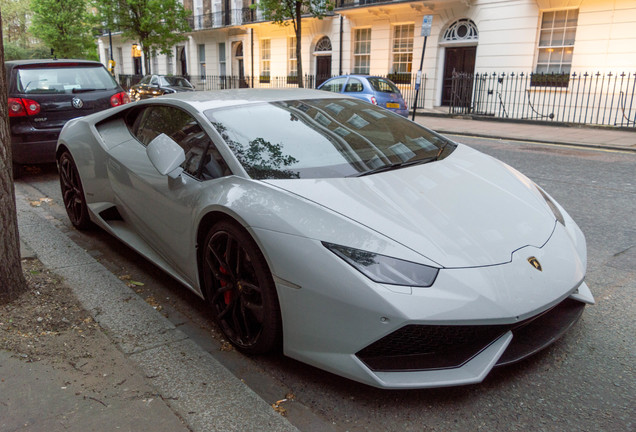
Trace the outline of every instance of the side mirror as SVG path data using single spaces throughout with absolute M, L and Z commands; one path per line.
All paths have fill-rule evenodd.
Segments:
M 180 176 L 184 169 L 179 166 L 185 161 L 185 153 L 182 147 L 169 137 L 162 133 L 153 139 L 148 145 L 146 149 L 146 153 L 153 165 L 161 175 L 167 175 L 172 178 L 176 178 Z

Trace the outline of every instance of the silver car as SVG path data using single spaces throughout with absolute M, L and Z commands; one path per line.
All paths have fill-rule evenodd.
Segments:
M 207 301 L 223 334 L 242 352 L 250 354 L 280 350 L 289 356 L 356 381 L 383 388 L 417 388 L 481 382 L 493 367 L 521 360 L 552 343 L 575 322 L 594 299 L 585 282 L 587 256 L 584 235 L 563 208 L 542 189 L 514 169 L 465 145 L 457 144 L 394 113 L 353 98 L 312 90 L 244 90 L 176 94 L 138 102 L 68 122 L 56 146 L 62 192 L 70 220 L 80 230 L 96 224 L 140 253 Z

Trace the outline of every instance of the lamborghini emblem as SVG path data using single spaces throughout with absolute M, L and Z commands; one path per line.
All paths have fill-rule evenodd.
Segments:
M 536 270 L 541 271 L 542 271 L 542 267 L 539 261 L 533 256 L 527 259 L 528 261 Z

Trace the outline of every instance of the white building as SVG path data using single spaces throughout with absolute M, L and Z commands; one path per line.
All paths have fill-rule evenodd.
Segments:
M 535 72 L 608 74 L 616 80 L 616 74 L 626 73 L 632 81 L 636 68 L 636 0 L 423 0 L 417 1 L 337 0 L 333 13 L 321 20 L 313 18 L 303 18 L 302 55 L 304 73 L 319 77 L 350 73 L 388 75 L 400 82 L 400 73 L 413 73 L 419 69 L 424 39 L 420 34 L 424 15 L 432 15 L 432 29 L 427 41 L 423 65 L 425 79 L 423 105 L 427 108 L 447 105 L 451 98 L 451 78 L 453 70 L 482 74 L 496 73 L 517 76 Z M 197 78 L 229 75 L 255 77 L 254 85 L 268 85 L 267 77 L 294 77 L 296 69 L 293 26 L 277 26 L 262 20 L 260 11 L 249 10 L 249 0 L 184 0 L 184 7 L 193 10 L 192 29 L 185 42 L 176 46 L 172 57 L 161 55 L 151 61 L 151 71 L 162 74 L 188 74 L 197 82 Z M 117 74 L 133 74 L 132 41 L 122 41 L 118 35 L 113 35 L 113 51 Z M 108 36 L 99 40 L 102 62 L 108 63 Z M 525 83 L 525 87 L 561 87 L 567 92 L 567 80 L 556 86 Z

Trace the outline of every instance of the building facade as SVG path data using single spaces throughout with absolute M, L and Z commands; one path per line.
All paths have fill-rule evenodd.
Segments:
M 322 19 L 304 18 L 301 44 L 304 73 L 312 76 L 311 86 L 328 76 L 351 73 L 361 73 L 388 76 L 398 83 L 408 84 L 420 66 L 425 38 L 421 35 L 423 16 L 432 15 L 432 29 L 427 38 L 423 61 L 422 107 L 433 108 L 450 104 L 454 94 L 452 83 L 453 72 L 481 76 L 527 77 L 531 74 L 600 74 L 611 78 L 628 73 L 631 80 L 636 70 L 636 0 L 423 0 L 418 1 L 336 0 L 334 11 Z M 293 27 L 277 25 L 264 21 L 260 10 L 250 8 L 251 0 L 184 0 L 184 6 L 192 11 L 191 28 L 186 41 L 175 46 L 171 56 L 159 55 L 151 60 L 152 73 L 188 75 L 198 87 L 205 88 L 213 77 L 250 77 L 249 85 L 258 86 L 269 85 L 282 77 L 292 84 L 297 70 Z M 136 74 L 142 62 L 133 56 L 133 41 L 124 41 L 115 33 L 112 45 L 117 74 Z M 559 83 L 539 82 L 536 77 L 524 84 L 526 92 L 558 88 L 563 92 L 573 84 L 570 77 Z M 108 36 L 99 39 L 101 59 L 106 64 L 109 57 Z M 489 89 L 490 95 L 503 101 L 503 91 Z

